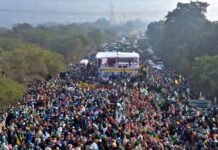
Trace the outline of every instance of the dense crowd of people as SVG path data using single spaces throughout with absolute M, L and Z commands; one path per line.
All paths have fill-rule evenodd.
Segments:
M 29 86 L 23 101 L 16 105 L 8 108 L 1 111 L 0 149 L 7 150 L 38 150 L 42 149 L 49 150 L 104 150 L 108 149 L 113 150 L 120 150 L 124 149 L 128 150 L 163 149 L 218 149 L 218 117 L 215 111 L 203 111 L 197 108 L 191 106 L 188 100 L 193 97 L 188 87 L 187 81 L 180 75 L 171 70 L 166 69 L 162 70 L 153 69 L 144 64 L 141 69 L 141 75 L 134 80 L 130 80 L 126 77 L 121 80 L 112 80 L 110 86 L 98 88 L 82 87 L 80 78 L 65 78 L 67 79 L 55 78 Z M 80 71 L 83 82 L 95 85 L 99 84 L 98 79 L 94 78 L 82 77 L 83 71 Z M 75 67 L 70 71 L 73 73 L 81 68 Z

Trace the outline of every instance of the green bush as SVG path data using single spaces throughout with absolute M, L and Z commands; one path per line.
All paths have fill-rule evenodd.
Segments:
M 46 76 L 50 75 L 54 75 L 59 72 L 65 70 L 65 66 L 64 59 L 59 53 L 53 52 L 42 48 L 37 45 L 33 44 L 31 44 L 20 41 L 17 40 L 14 44 L 13 48 L 6 50 L 4 49 L 0 50 L 0 70 L 2 70 L 5 72 L 5 76 L 10 79 L 14 80 L 20 83 L 27 83 L 33 80 L 43 80 Z M 0 47 L 5 44 L 0 43 Z M 10 40 L 14 41 L 14 38 Z M 1 42 L 1 37 L 0 40 Z
M 23 86 L 12 80 L 6 78 L 2 78 L 1 76 L 0 81 L 0 108 L 2 108 L 8 105 L 17 103 L 20 99 L 21 101 L 24 93 L 24 86 Z

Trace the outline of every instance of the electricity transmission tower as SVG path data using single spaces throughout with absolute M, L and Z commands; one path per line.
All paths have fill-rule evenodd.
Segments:
M 115 17 L 115 13 L 114 8 L 113 1 L 111 0 L 110 9 L 110 15 L 109 20 L 111 24 L 115 24 L 116 22 Z

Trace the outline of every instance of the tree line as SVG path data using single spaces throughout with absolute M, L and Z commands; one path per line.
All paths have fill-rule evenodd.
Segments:
M 149 42 L 155 52 L 160 56 L 161 56 L 168 66 L 175 68 L 179 72 L 187 76 L 190 80 L 191 85 L 193 89 L 197 92 L 203 92 L 204 95 L 210 98 L 218 95 L 218 87 L 217 89 L 218 81 L 218 70 L 217 66 L 218 60 L 218 41 L 217 43 L 218 35 L 218 23 L 210 21 L 206 17 L 207 8 L 209 4 L 205 2 L 198 2 L 182 3 L 178 3 L 176 8 L 172 11 L 168 13 L 164 19 L 159 21 L 153 22 L 148 25 L 146 33 L 149 39 Z
M 11 29 L 0 28 L 0 84 L 0 104 L 7 104 L 11 102 L 11 100 L 16 100 L 20 99 L 26 85 L 27 85 L 33 81 L 39 81 L 44 79 L 49 76 L 53 76 L 59 72 L 65 70 L 65 66 L 70 63 L 76 63 L 90 52 L 100 50 L 101 46 L 104 42 L 110 42 L 114 40 L 119 36 L 125 33 L 126 34 L 138 28 L 144 28 L 145 24 L 139 20 L 129 21 L 121 25 L 112 25 L 105 19 L 103 18 L 91 23 L 74 23 L 67 25 L 46 25 L 46 24 L 35 26 L 27 23 L 17 24 Z M 13 93 L 15 94 L 8 94 Z

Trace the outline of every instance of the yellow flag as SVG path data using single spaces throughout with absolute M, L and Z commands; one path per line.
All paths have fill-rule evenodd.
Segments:
M 16 138 L 16 145 L 20 145 L 20 141 L 19 138 Z
M 178 80 L 175 80 L 175 84 L 179 85 L 177 84 L 179 84 Z

